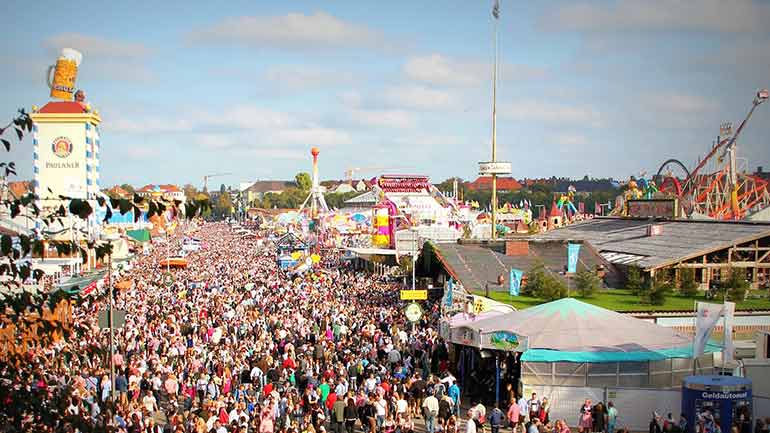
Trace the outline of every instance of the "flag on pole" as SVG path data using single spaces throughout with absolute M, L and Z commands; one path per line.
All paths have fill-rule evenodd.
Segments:
M 520 292 L 521 280 L 522 280 L 523 272 L 520 270 L 511 268 L 509 278 L 509 296 L 519 296 Z
M 713 329 L 721 316 L 724 313 L 725 305 L 698 302 L 696 310 L 696 333 L 693 344 L 693 357 L 696 358 L 703 355 L 706 344 L 710 337 Z
M 495 19 L 499 19 L 500 15 L 500 2 L 499 0 L 495 0 L 492 12 L 492 14 Z
M 734 312 L 735 308 L 735 303 L 731 302 L 725 302 L 724 311 L 725 322 L 724 323 L 724 335 L 723 358 L 724 362 L 730 362 L 734 360 L 734 354 L 735 350 L 732 333 Z

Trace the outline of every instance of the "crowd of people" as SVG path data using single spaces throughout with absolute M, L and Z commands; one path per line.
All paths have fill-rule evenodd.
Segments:
M 97 313 L 108 304 L 108 294 L 77 300 L 73 311 L 74 334 L 48 348 L 30 352 L 22 364 L 0 363 L 0 412 L 10 419 L 0 423 L 0 432 L 239 433 L 412 433 L 416 430 L 432 433 L 477 433 L 507 429 L 516 433 L 571 433 L 570 423 L 580 432 L 628 432 L 617 424 L 618 411 L 611 402 L 594 404 L 588 399 L 576 413 L 576 420 L 550 419 L 551 400 L 533 395 L 525 397 L 509 386 L 499 406 L 488 409 L 478 401 L 461 401 L 461 386 L 450 372 L 448 347 L 437 334 L 438 306 L 426 301 L 423 319 L 412 324 L 405 319 L 398 297 L 400 285 L 387 276 L 352 270 L 336 251 L 323 252 L 320 265 L 299 276 L 279 268 L 275 249 L 264 236 L 245 236 L 223 223 L 201 223 L 182 227 L 170 240 L 171 247 L 161 246 L 139 256 L 120 280 L 133 282 L 113 292 L 114 308 L 126 311 L 126 324 L 114 332 L 114 354 L 111 359 L 109 332 L 97 324 Z M 180 249 L 186 236 L 198 238 L 201 248 L 187 255 L 187 267 L 168 271 L 162 264 L 169 250 Z M 684 423 L 656 417 L 650 425 L 650 433 L 690 431 Z M 114 384 L 109 370 L 114 363 Z
M 447 426 L 459 410 L 459 387 L 447 373 L 447 348 L 436 332 L 437 309 L 428 310 L 421 322 L 409 325 L 399 307 L 397 288 L 376 277 L 339 266 L 290 277 L 278 267 L 275 250 L 266 243 L 234 233 L 226 223 L 205 223 L 199 227 L 182 229 L 171 240 L 173 249 L 179 248 L 185 235 L 199 238 L 202 248 L 188 255 L 185 269 L 172 269 L 170 278 L 161 264 L 167 253 L 165 245 L 141 257 L 122 278 L 134 281 L 129 288 L 114 291 L 115 308 L 126 311 L 126 325 L 115 331 L 114 390 L 110 374 L 109 333 L 97 325 L 97 311 L 104 308 L 108 298 L 80 300 L 73 313 L 75 335 L 41 351 L 30 354 L 26 366 L 3 365 L 0 371 L 6 389 L 29 391 L 4 393 L 3 404 L 27 408 L 13 413 L 15 421 L 0 426 L 0 431 L 80 431 L 220 433 L 318 433 L 327 431 L 411 432 L 417 417 L 424 418 L 429 432 Z M 15 400 L 24 395 L 38 396 L 45 407 L 30 408 Z M 440 400 L 435 417 L 424 403 L 431 398 Z

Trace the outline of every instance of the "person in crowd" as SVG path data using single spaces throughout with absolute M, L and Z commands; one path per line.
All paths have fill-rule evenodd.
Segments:
M 579 432 L 582 433 L 591 432 L 593 427 L 592 407 L 592 403 L 590 399 L 586 399 L 584 403 L 580 408 L 579 413 Z
M 615 433 L 615 428 L 617 420 L 618 412 L 614 405 L 613 401 L 609 401 L 607 405 L 606 418 L 607 433 Z
M 533 392 L 530 399 L 527 402 L 528 411 L 530 422 L 534 419 L 539 417 L 541 405 L 541 401 L 538 399 L 537 394 Z

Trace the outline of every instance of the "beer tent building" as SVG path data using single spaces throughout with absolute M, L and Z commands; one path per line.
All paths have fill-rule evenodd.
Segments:
M 570 298 L 565 298 L 522 310 L 477 320 L 456 321 L 457 325 L 450 327 L 449 341 L 453 343 L 485 351 L 519 352 L 520 378 L 523 385 L 566 386 L 620 386 L 650 388 L 673 388 L 681 386 L 681 379 L 693 372 L 692 339 L 671 329 Z M 705 356 L 699 358 L 697 368 L 711 369 L 721 347 L 708 344 Z

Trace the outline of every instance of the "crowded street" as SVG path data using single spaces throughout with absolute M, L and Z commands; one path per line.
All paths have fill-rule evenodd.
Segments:
M 35 353 L 26 367 L 16 370 L 6 364 L 1 378 L 43 394 L 51 412 L 63 415 L 57 426 L 36 418 L 23 420 L 34 431 L 201 432 L 320 432 L 329 431 L 406 432 L 414 430 L 417 419 L 430 433 L 440 428 L 458 431 L 459 391 L 448 371 L 446 346 L 435 334 L 435 309 L 411 327 L 400 310 L 397 287 L 366 274 L 353 272 L 342 266 L 317 270 L 293 279 L 277 267 L 275 251 L 267 244 L 260 249 L 255 238 L 236 235 L 225 223 L 207 223 L 189 232 L 201 240 L 202 249 L 189 255 L 186 269 L 172 269 L 170 279 L 161 263 L 166 256 L 166 245 L 140 257 L 122 278 L 134 281 L 130 288 L 115 291 L 115 308 L 127 310 L 125 327 L 115 331 L 115 390 L 113 403 L 109 364 L 109 332 L 97 326 L 96 312 L 105 306 L 88 298 L 73 308 L 77 337 L 65 339 L 45 352 Z M 171 249 L 181 246 L 183 233 L 171 238 Z M 14 395 L 6 395 L 4 403 L 13 405 Z

